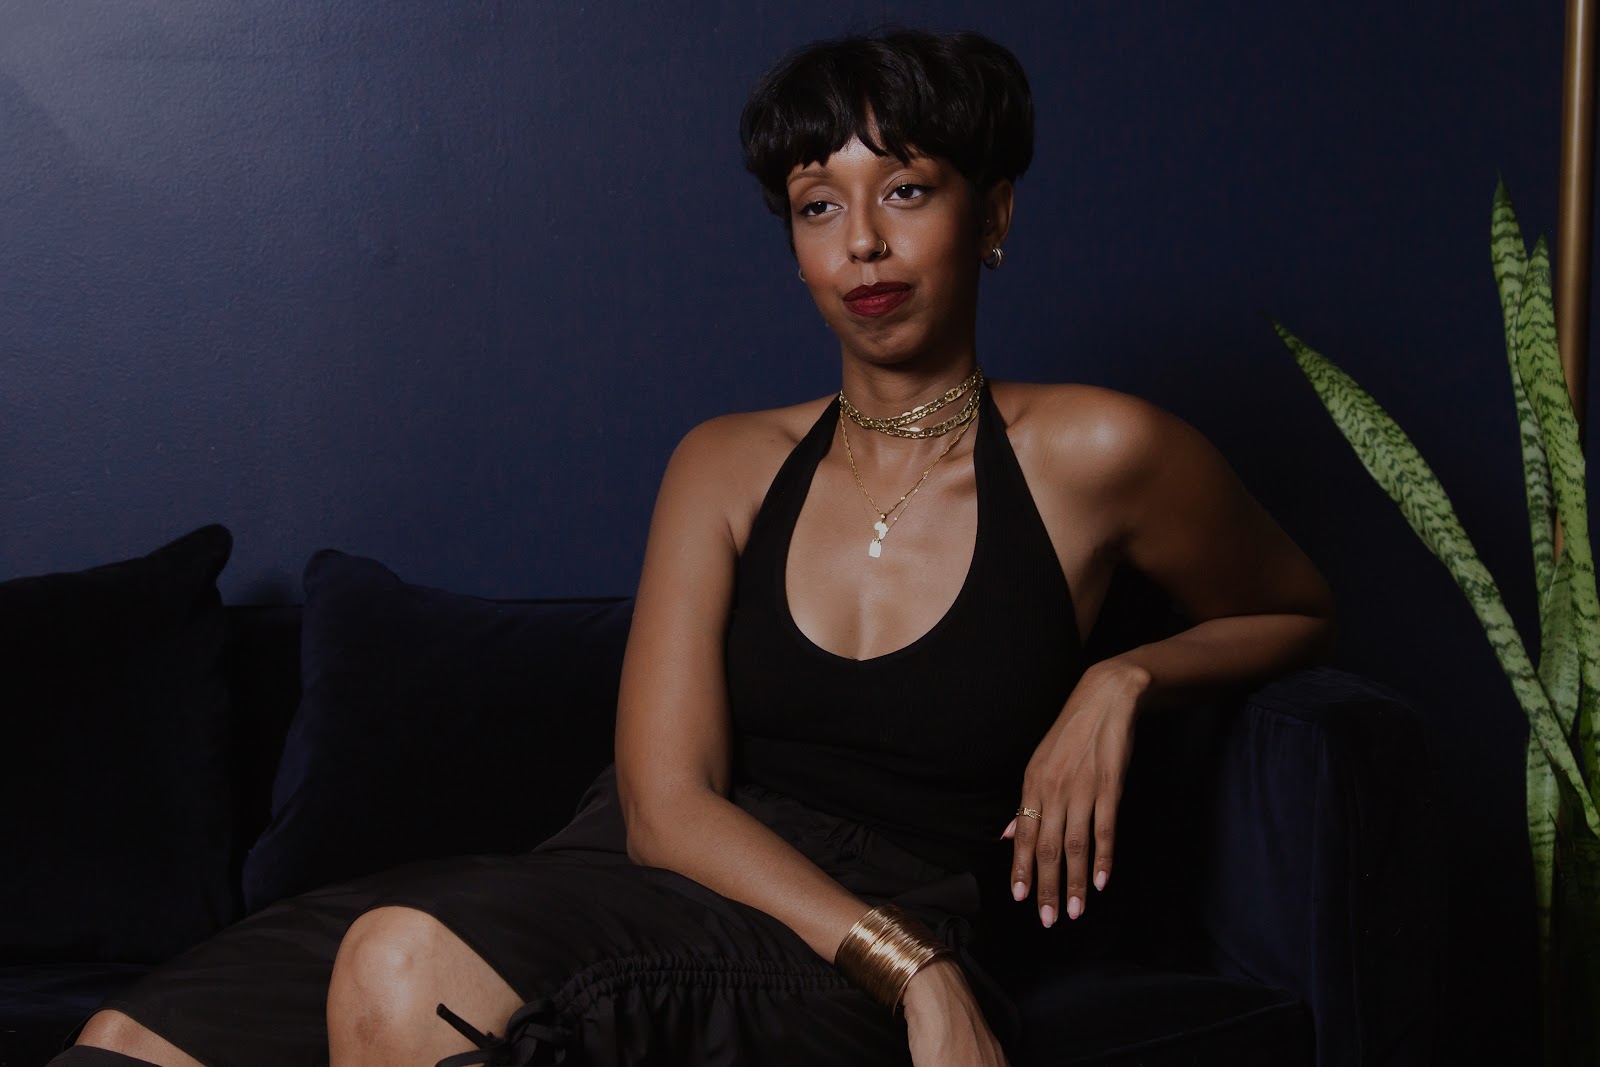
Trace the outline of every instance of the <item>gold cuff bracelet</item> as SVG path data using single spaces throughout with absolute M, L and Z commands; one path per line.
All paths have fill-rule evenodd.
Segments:
M 951 950 L 936 939 L 926 926 L 890 903 L 873 908 L 854 924 L 836 951 L 835 964 L 843 974 L 879 1002 L 897 1012 L 906 987 L 916 972 L 934 959 L 952 955 Z

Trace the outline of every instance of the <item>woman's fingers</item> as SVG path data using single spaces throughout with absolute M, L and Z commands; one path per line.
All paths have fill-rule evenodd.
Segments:
M 1041 923 L 1046 927 L 1053 926 L 1061 914 L 1060 884 L 1061 880 L 1060 862 L 1065 820 L 1062 806 L 1058 801 L 1051 809 L 1043 810 L 1034 850 L 1037 879 L 1037 904 Z
M 1083 912 L 1087 898 L 1087 875 L 1090 857 L 1090 838 L 1094 811 L 1091 804 L 1078 803 L 1069 812 L 1064 834 L 1063 849 L 1065 864 L 1065 912 L 1070 919 L 1077 919 Z
M 1022 796 L 1040 798 L 1023 804 L 1038 811 L 1042 818 L 1018 817 L 1001 836 L 1014 835 L 1013 890 L 1017 900 L 1024 899 L 1031 880 L 1042 925 L 1050 927 L 1064 915 L 1074 920 L 1086 912 L 1089 885 L 1104 891 L 1111 875 L 1116 820 L 1132 745 L 1132 714 L 1118 714 L 1115 708 L 1085 717 L 1074 716 L 1070 704 L 1036 751 L 1023 780 Z
M 1011 873 L 1011 887 L 1013 898 L 1019 902 L 1026 899 L 1033 883 L 1033 862 L 1039 830 L 1039 821 L 1034 818 L 1020 815 L 1013 820 L 1011 829 L 1013 833 L 1013 861 Z
M 1064 915 L 1071 920 L 1080 917 L 1087 908 L 1089 884 L 1102 891 L 1107 884 L 1111 870 L 1117 804 L 1120 796 L 1113 792 L 1093 800 L 1086 800 L 1042 813 L 1042 819 L 1018 817 L 1005 833 L 1014 835 L 1013 897 L 1020 901 L 1026 897 L 1031 886 L 1035 890 L 1041 923 L 1049 928 Z
M 1115 833 L 1115 824 L 1120 797 L 1120 784 L 1102 794 L 1097 802 L 1094 817 L 1094 832 L 1093 883 L 1097 891 L 1104 891 L 1111 872 Z

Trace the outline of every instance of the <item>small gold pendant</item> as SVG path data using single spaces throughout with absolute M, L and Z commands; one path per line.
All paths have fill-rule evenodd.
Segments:
M 875 537 L 869 544 L 868 553 L 871 558 L 880 558 L 882 550 L 882 542 L 888 532 L 888 526 L 882 518 L 874 524 Z

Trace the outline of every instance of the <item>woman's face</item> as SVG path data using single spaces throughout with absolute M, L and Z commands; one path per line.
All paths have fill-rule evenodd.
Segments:
M 1004 182 L 981 203 L 975 202 L 966 179 L 942 158 L 914 157 L 906 164 L 891 155 L 878 156 L 856 137 L 824 161 L 793 169 L 787 184 L 795 251 L 804 280 L 822 314 L 849 352 L 872 363 L 887 365 L 969 351 L 973 343 L 979 262 L 1009 220 L 1010 185 Z M 1007 216 L 998 226 L 979 212 Z

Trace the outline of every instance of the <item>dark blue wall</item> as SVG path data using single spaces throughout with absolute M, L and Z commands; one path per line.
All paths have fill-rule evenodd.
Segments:
M 630 592 L 657 479 L 675 440 L 694 422 L 722 411 L 792 402 L 837 387 L 836 351 L 796 280 L 780 232 L 737 162 L 736 117 L 751 79 L 786 46 L 902 14 L 874 4 L 834 3 L 830 15 L 741 4 L 347 2 L 339 5 L 165 0 L 48 4 L 0 0 L 0 578 L 130 556 L 201 522 L 225 521 L 238 537 L 224 592 L 233 601 L 294 599 L 307 554 L 329 544 L 383 559 L 411 580 L 496 596 Z M 1532 1017 L 1521 715 L 1457 590 L 1360 470 L 1261 316 L 1271 312 L 1341 362 L 1386 403 L 1431 457 L 1527 631 L 1533 611 L 1514 429 L 1486 242 L 1489 194 L 1504 172 L 1530 230 L 1554 229 L 1562 4 L 1419 1 L 1014 4 L 936 0 L 917 9 L 924 25 L 981 28 L 1016 49 L 1034 80 L 1039 112 L 1037 164 L 1023 182 L 1005 269 L 986 278 L 983 364 L 998 377 L 1099 382 L 1146 395 L 1200 426 L 1333 579 L 1344 608 L 1343 662 L 1413 695 L 1432 727 L 1454 854 L 1452 1059 L 1516 1057 Z

